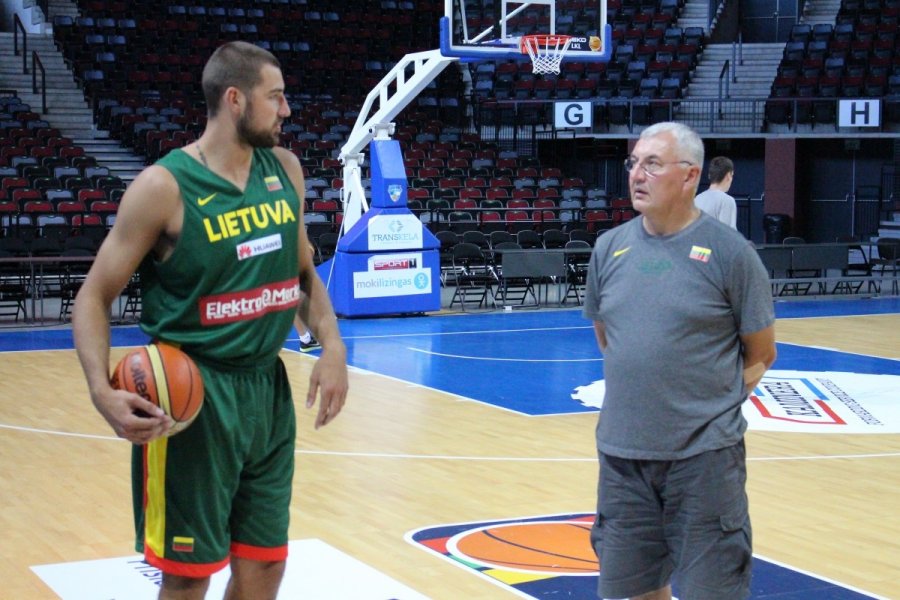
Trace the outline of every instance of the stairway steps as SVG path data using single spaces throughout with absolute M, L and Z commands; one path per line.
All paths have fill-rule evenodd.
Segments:
M 52 97 L 48 97 L 47 103 L 48 113 L 52 113 L 54 119 L 60 118 L 65 119 L 69 117 L 77 116 L 83 119 L 87 104 L 83 98 L 74 99 L 67 101 Z M 29 104 L 34 109 L 38 109 L 42 103 L 40 95 L 33 95 L 29 98 L 25 94 L 19 93 L 18 96 L 23 102 Z
M 778 65 L 777 63 L 762 63 L 758 64 L 738 66 L 735 70 L 730 65 L 726 73 L 730 76 L 732 73 L 739 79 L 743 78 L 752 79 L 760 79 L 767 78 L 771 81 L 776 73 Z M 718 79 L 723 71 L 724 63 L 718 62 L 710 65 L 704 64 L 696 69 L 691 79 L 694 81 L 701 79 Z
M 764 43 L 766 44 L 744 44 L 740 52 L 741 61 L 737 65 L 735 71 L 736 81 L 731 81 L 728 85 L 728 98 L 768 96 L 770 90 L 783 54 L 783 44 Z M 720 77 L 725 62 L 731 60 L 734 50 L 732 44 L 712 44 L 705 48 L 689 82 L 686 96 L 693 99 L 718 99 Z M 723 111 L 727 114 L 729 110 L 737 110 L 737 107 L 723 106 Z
M 694 27 L 702 27 L 708 34 L 709 18 L 709 4 L 708 0 L 686 0 L 679 13 L 679 17 L 676 24 L 680 28 Z
M 734 59 L 737 64 L 734 71 L 737 80 L 728 84 L 728 99 L 752 98 L 767 97 L 774 79 L 783 54 L 784 43 L 762 43 L 758 44 L 745 44 L 740 48 L 736 48 L 731 44 L 710 44 L 703 49 L 699 63 L 692 73 L 685 96 L 692 99 L 701 99 L 718 100 L 720 76 L 725 62 Z M 734 122 L 729 116 L 743 115 L 746 108 L 736 103 L 723 102 L 720 108 L 723 116 L 722 123 L 716 123 L 716 132 L 724 135 L 746 133 L 748 126 L 747 119 L 739 119 L 733 126 L 726 123 Z M 697 119 L 691 115 L 675 115 L 703 132 L 709 128 L 709 123 L 704 119 Z M 751 129 L 761 130 L 764 115 L 756 115 Z M 725 93 L 724 85 L 721 93 Z
M 739 73 L 737 76 L 737 81 L 730 81 L 731 86 L 738 85 L 744 87 L 752 84 L 755 86 L 762 85 L 769 86 L 773 80 L 771 73 L 761 73 L 757 74 Z M 714 74 L 711 73 L 705 76 L 701 75 L 693 78 L 690 83 L 694 85 L 698 85 L 702 84 L 709 85 L 718 85 L 719 78 L 719 71 Z M 727 73 L 723 79 L 731 79 Z
M 83 92 L 77 88 L 71 89 L 67 89 L 51 88 L 48 84 L 48 105 L 68 106 L 87 105 Z M 17 95 L 25 102 L 41 98 L 40 89 L 36 94 L 31 88 L 31 82 L 29 81 L 28 89 L 24 90 L 20 88 L 17 89 Z
M 82 91 L 74 81 L 74 77 L 52 39 L 52 34 L 28 34 L 28 52 L 37 51 L 46 72 L 47 100 L 47 113 L 40 115 L 53 127 L 59 129 L 63 136 L 72 138 L 73 143 L 84 148 L 86 154 L 97 159 L 99 165 L 109 168 L 111 174 L 118 176 L 127 182 L 132 180 L 145 166 L 145 157 L 135 154 L 117 141 L 108 138 L 108 132 L 96 130 L 92 111 Z M 32 93 L 32 73 L 22 74 L 21 57 L 13 53 L 13 33 L 0 31 L 0 89 L 15 89 L 21 100 L 30 105 L 35 112 L 41 112 L 42 95 Z M 50 2 L 50 15 L 67 14 L 63 9 L 74 9 L 74 3 L 68 2 Z M 30 57 L 26 62 L 30 70 L 31 64 Z

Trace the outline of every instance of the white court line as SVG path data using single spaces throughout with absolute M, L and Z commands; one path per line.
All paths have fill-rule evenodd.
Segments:
M 430 460 L 485 461 L 510 462 L 596 462 L 596 457 L 583 458 L 571 457 L 517 457 L 483 456 L 438 455 L 391 453 L 380 453 L 337 451 L 309 450 L 296 449 L 295 454 L 317 455 L 343 457 Z M 900 451 L 889 453 L 880 453 L 783 457 L 748 457 L 746 462 L 768 462 L 801 460 L 805 461 L 812 460 L 887 458 L 900 458 Z M 0 424 L 0 429 L 4 429 L 31 433 L 122 442 L 127 441 L 117 437 L 76 433 Z
M 440 460 L 516 462 L 597 462 L 597 457 L 583 458 L 519 457 L 507 457 L 432 455 L 377 453 L 332 451 L 296 450 L 295 453 L 300 454 L 370 458 L 409 459 Z M 785 457 L 756 457 L 746 458 L 747 462 L 762 462 L 804 460 L 856 459 L 877 458 L 900 458 L 900 452 L 892 453 L 845 455 L 832 455 Z
M 603 358 L 575 359 L 535 359 L 513 358 L 484 357 L 468 355 L 461 355 L 442 353 L 425 350 L 412 347 L 405 348 L 411 351 L 439 357 L 489 361 L 520 362 L 546 362 L 550 363 L 557 362 L 569 363 L 574 362 L 602 362 Z
M 4 424 L 0 423 L 0 429 L 4 429 L 24 432 L 29 433 L 34 433 L 67 437 L 81 438 L 102 440 L 111 441 L 126 441 L 114 436 L 107 436 L 69 432 L 41 429 Z
M 565 416 L 573 414 L 588 414 L 581 411 L 577 412 L 533 415 L 512 409 L 502 405 L 495 404 L 485 401 L 460 395 L 446 390 L 425 385 L 425 384 L 373 371 L 359 367 L 352 366 L 348 366 L 349 371 L 365 375 L 381 377 L 400 383 L 409 387 L 418 388 L 429 390 L 448 396 L 462 402 L 470 402 L 484 406 L 491 409 L 495 409 L 504 412 L 530 418 L 541 418 L 555 416 Z M 307 357 L 318 360 L 318 355 L 310 353 L 303 353 L 298 350 L 293 350 L 285 349 L 298 355 Z

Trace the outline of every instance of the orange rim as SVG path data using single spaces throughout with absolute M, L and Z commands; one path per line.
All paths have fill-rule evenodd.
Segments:
M 544 47 L 562 47 L 572 37 L 567 35 L 545 34 L 530 34 L 522 37 L 520 41 L 520 52 L 527 53 L 527 47 L 535 48 Z

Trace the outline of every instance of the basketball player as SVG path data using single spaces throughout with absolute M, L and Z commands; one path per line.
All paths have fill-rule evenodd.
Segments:
M 318 394 L 320 402 L 315 427 L 326 425 L 342 410 L 348 387 L 345 350 L 325 287 L 315 273 L 303 224 L 303 172 L 295 155 L 276 146 L 283 120 L 289 115 L 280 63 L 268 52 L 248 43 L 232 42 L 217 48 L 203 69 L 202 85 L 208 109 L 208 125 L 197 142 L 167 155 L 137 177 L 123 197 L 116 221 L 78 295 L 73 316 L 75 343 L 95 406 L 119 436 L 134 443 L 133 480 L 138 551 L 163 572 L 160 599 L 203 599 L 213 573 L 230 564 L 232 574 L 225 596 L 229 599 L 275 599 L 285 568 L 295 446 L 295 414 L 287 375 L 278 355 L 296 314 L 313 329 L 323 348 L 312 372 L 305 406 L 312 407 Z M 173 421 L 138 395 L 111 389 L 108 381 L 109 345 L 108 308 L 140 264 L 143 299 L 141 327 L 150 337 L 179 345 L 195 360 L 203 375 L 206 395 L 203 409 L 192 425 L 175 437 L 165 437 Z
M 733 229 L 737 229 L 736 220 L 737 207 L 735 199 L 728 192 L 733 182 L 734 174 L 734 166 L 732 161 L 726 157 L 721 156 L 711 159 L 708 169 L 710 184 L 708 189 L 695 197 L 694 204 L 700 209 Z
M 696 600 L 737 600 L 750 595 L 751 533 L 745 484 L 746 473 L 741 404 L 775 360 L 773 304 L 767 274 L 754 250 L 741 235 L 720 225 L 693 205 L 703 159 L 703 143 L 694 131 L 682 124 L 659 123 L 644 130 L 626 162 L 632 201 L 641 216 L 598 237 L 591 259 L 583 314 L 594 322 L 597 340 L 604 356 L 605 398 L 596 434 L 600 466 L 597 515 L 591 538 L 601 563 L 598 596 L 609 599 L 670 600 L 672 579 L 677 582 L 681 597 Z

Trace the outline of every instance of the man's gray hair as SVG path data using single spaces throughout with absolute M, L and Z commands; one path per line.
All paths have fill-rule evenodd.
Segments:
M 664 133 L 670 133 L 676 141 L 676 150 L 681 158 L 689 160 L 702 168 L 704 161 L 704 148 L 703 141 L 695 131 L 688 126 L 681 123 L 673 122 L 661 122 L 650 126 L 643 130 L 639 139 L 644 139 L 654 137 Z M 687 156 L 680 156 L 683 154 Z

